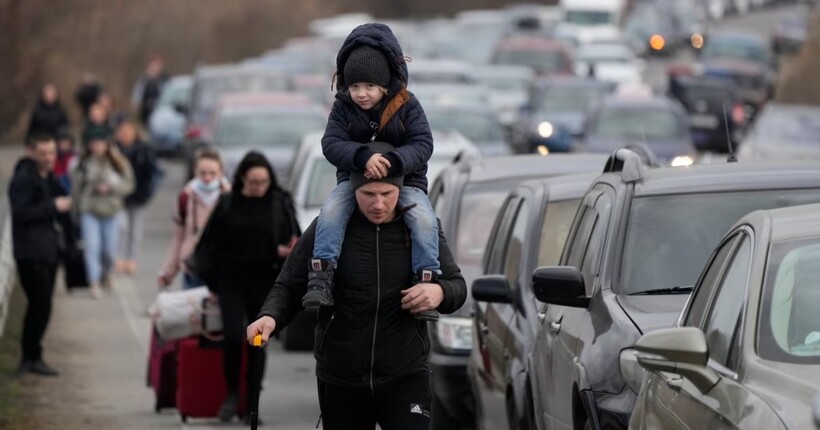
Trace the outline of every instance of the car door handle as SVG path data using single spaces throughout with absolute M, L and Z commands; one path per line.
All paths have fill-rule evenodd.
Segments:
M 554 322 L 550 322 L 549 327 L 551 332 L 556 333 L 556 334 L 560 332 L 561 326 L 561 325 L 560 321 L 552 321 Z

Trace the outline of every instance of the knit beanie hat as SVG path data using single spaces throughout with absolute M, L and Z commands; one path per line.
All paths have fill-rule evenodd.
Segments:
M 369 179 L 365 177 L 363 172 L 353 171 L 350 175 L 350 182 L 354 191 L 365 184 L 373 182 L 380 182 L 394 185 L 400 189 L 403 185 L 403 176 L 388 176 L 378 179 Z M 370 142 L 366 144 L 373 153 L 386 154 L 396 149 L 391 145 L 384 142 Z
M 375 48 L 368 45 L 362 45 L 351 52 L 345 64 L 343 72 L 344 80 L 348 85 L 361 82 L 372 83 L 386 88 L 389 85 L 391 76 L 390 67 L 387 59 L 383 52 Z

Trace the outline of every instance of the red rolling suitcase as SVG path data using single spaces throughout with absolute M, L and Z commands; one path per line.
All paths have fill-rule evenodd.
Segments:
M 177 355 L 178 341 L 174 340 L 170 341 L 163 341 L 158 335 L 155 329 L 152 329 L 151 342 L 147 380 L 149 386 L 152 387 L 155 393 L 155 404 L 154 408 L 157 413 L 164 408 L 174 408 L 176 404 L 177 372 Z
M 227 394 L 227 389 L 223 374 L 222 357 L 222 348 L 201 348 L 199 338 L 188 338 L 179 341 L 178 356 L 176 406 L 184 423 L 190 417 L 216 417 Z M 247 368 L 245 355 L 247 349 L 243 347 L 243 358 L 240 373 L 240 397 L 238 415 L 244 416 L 247 406 Z

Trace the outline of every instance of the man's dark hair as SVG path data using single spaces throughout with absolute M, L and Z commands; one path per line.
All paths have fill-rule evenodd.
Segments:
M 278 188 L 278 186 L 273 168 L 265 156 L 261 153 L 257 151 L 249 151 L 244 157 L 239 164 L 234 175 L 233 184 L 233 189 L 240 193 L 244 185 L 244 177 L 249 170 L 253 168 L 260 167 L 266 168 L 268 170 L 270 177 L 270 186 L 269 191 Z
M 32 149 L 33 149 L 38 145 L 42 143 L 55 142 L 54 136 L 49 133 L 39 132 L 33 134 L 28 138 L 27 142 L 27 146 Z

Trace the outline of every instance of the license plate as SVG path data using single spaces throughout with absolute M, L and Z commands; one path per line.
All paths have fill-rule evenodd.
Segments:
M 690 122 L 692 127 L 698 128 L 713 129 L 717 128 L 719 124 L 718 117 L 711 115 L 692 115 L 690 118 Z

